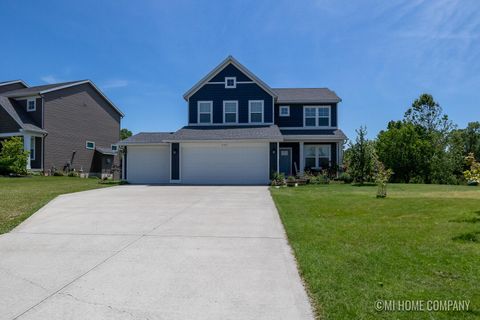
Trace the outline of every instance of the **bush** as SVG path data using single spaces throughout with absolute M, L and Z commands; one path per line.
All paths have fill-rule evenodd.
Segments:
M 54 171 L 52 175 L 55 176 L 64 176 L 64 173 L 61 171 Z
M 344 172 L 342 173 L 341 173 L 338 179 L 339 181 L 343 181 L 344 183 L 348 184 L 353 182 L 353 179 L 348 173 Z
M 330 180 L 328 175 L 326 172 L 322 172 L 322 173 L 315 176 L 312 176 L 310 179 L 310 183 L 313 184 L 329 184 L 330 182 Z
M 26 174 L 27 172 L 26 168 L 29 157 L 29 152 L 24 150 L 23 142 L 20 137 L 12 137 L 12 138 L 5 140 L 1 142 L 2 148 L 0 154 L 0 171 L 4 174 L 8 174 L 12 173 L 17 174 Z
M 79 173 L 75 171 L 71 171 L 66 175 L 69 177 L 79 177 Z
M 284 173 L 282 173 L 274 172 L 272 175 L 271 185 L 274 186 L 281 186 L 285 184 L 285 177 Z
M 476 161 L 473 153 L 470 153 L 465 159 L 466 162 L 469 167 L 470 165 L 470 170 L 466 170 L 464 173 L 464 176 L 467 181 L 468 185 L 476 185 L 480 184 L 480 164 Z

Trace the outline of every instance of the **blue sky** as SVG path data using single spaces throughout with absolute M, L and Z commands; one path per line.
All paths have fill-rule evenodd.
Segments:
M 2 43 L 0 53 L 0 81 L 21 78 L 31 85 L 82 79 L 92 79 L 126 114 L 122 125 L 134 131 L 174 131 L 186 123 L 187 106 L 181 95 L 230 53 L 272 87 L 329 87 L 344 99 L 340 107 L 340 126 L 351 138 L 359 125 L 367 125 L 371 137 L 384 128 L 389 120 L 400 119 L 413 100 L 422 92 L 431 93 L 453 120 L 462 128 L 470 121 L 480 121 L 480 2 L 476 0 L 346 1 L 339 0 L 293 1 L 182 1 L 36 1 L 2 0 L 0 4 L 0 27 L 2 31 Z

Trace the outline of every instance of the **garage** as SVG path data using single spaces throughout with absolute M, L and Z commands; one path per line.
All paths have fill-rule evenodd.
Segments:
M 230 142 L 226 143 L 210 142 L 200 142 L 196 143 L 180 143 L 180 174 L 182 183 L 191 184 L 265 184 L 269 182 L 269 144 L 264 142 Z
M 170 183 L 170 147 L 167 143 L 163 145 L 148 146 L 144 145 L 128 146 L 127 153 L 127 159 L 126 163 L 127 171 L 127 181 L 131 183 Z

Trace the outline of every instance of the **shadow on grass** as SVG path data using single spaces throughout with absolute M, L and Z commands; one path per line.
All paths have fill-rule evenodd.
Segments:
M 462 234 L 458 236 L 452 238 L 452 240 L 456 241 L 467 242 L 476 242 L 476 243 L 480 242 L 478 235 L 480 235 L 480 231 L 476 231 L 478 232 L 471 232 Z
M 459 219 L 449 220 L 449 222 L 464 223 L 480 223 L 480 216 L 480 211 L 473 212 L 479 216 L 479 217 L 475 217 L 466 219 Z

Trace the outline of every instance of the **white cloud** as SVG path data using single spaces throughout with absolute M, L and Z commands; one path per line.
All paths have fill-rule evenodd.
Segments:
M 64 81 L 60 79 L 53 75 L 45 75 L 47 76 L 42 76 L 41 79 L 44 82 L 48 84 L 59 83 Z
M 120 88 L 125 87 L 129 85 L 129 81 L 128 80 L 120 79 L 112 79 L 103 83 L 102 88 L 107 89 L 116 88 Z

